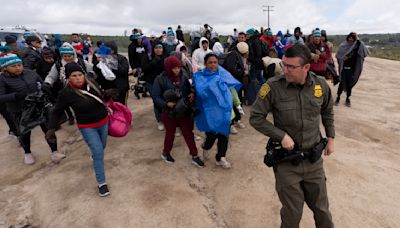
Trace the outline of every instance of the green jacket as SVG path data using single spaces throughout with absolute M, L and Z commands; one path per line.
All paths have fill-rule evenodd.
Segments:
M 280 143 L 285 133 L 291 137 L 301 150 L 306 150 L 310 149 L 321 140 L 321 135 L 319 126 L 321 118 L 327 137 L 335 137 L 333 103 L 331 91 L 325 79 L 310 72 L 303 87 L 287 82 L 284 76 L 273 77 L 266 82 L 261 88 L 257 98 L 252 107 L 250 118 L 250 123 L 255 129 L 276 141 Z M 271 111 L 273 115 L 274 124 L 267 120 L 266 117 Z

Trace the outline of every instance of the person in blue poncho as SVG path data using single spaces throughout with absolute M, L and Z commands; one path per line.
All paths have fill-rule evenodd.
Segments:
M 206 139 L 202 146 L 203 150 L 203 157 L 205 161 L 209 156 L 209 151 L 212 147 L 215 141 L 218 139 L 218 151 L 216 155 L 216 164 L 225 168 L 229 168 L 231 167 L 230 163 L 226 160 L 226 153 L 228 146 L 228 138 L 230 131 L 230 125 L 232 117 L 233 100 L 232 93 L 238 91 L 242 84 L 234 78 L 228 71 L 218 65 L 218 57 L 213 53 L 208 53 L 204 58 L 205 68 L 195 74 L 193 80 L 196 96 L 196 107 L 199 111 L 199 113 L 195 118 L 196 124 L 199 130 L 206 133 Z

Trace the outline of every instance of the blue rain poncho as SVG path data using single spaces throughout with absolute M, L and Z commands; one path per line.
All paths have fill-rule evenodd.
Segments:
M 241 83 L 237 80 L 227 71 L 223 68 L 219 66 L 217 72 L 210 71 L 206 68 L 194 75 L 193 82 L 196 93 L 196 107 L 201 113 L 195 117 L 196 124 L 198 129 L 203 132 L 210 132 L 219 133 L 228 136 L 230 131 L 230 126 L 232 110 L 232 95 L 229 88 L 235 88 L 237 92 L 241 87 Z

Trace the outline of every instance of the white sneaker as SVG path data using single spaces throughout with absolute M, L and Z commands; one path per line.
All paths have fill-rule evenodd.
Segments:
M 237 121 L 236 126 L 237 127 L 241 129 L 244 129 L 246 127 L 245 124 L 244 125 L 241 121 Z
M 156 123 L 158 124 L 158 129 L 159 131 L 163 131 L 164 129 L 164 124 L 161 122 Z
M 234 125 L 232 125 L 231 128 L 231 134 L 238 134 L 239 132 L 238 131 Z
M 24 156 L 24 164 L 29 165 L 31 165 L 35 163 L 35 159 L 33 155 L 30 153 L 26 154 Z
M 210 152 L 210 150 L 203 149 L 203 159 L 204 161 L 209 160 Z
M 200 141 L 202 138 L 200 136 L 196 135 L 195 134 L 195 139 L 196 141 Z
M 223 168 L 227 169 L 231 168 L 231 164 L 227 161 L 225 157 L 222 157 L 220 161 L 218 161 L 220 162 L 216 161 L 216 165 L 218 166 L 222 166 Z
M 59 163 L 60 161 L 66 157 L 65 155 L 56 151 L 54 152 L 53 152 L 51 156 L 51 160 L 55 163 Z

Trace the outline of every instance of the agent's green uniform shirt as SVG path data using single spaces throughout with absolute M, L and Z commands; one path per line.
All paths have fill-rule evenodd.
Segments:
M 257 130 L 276 141 L 280 143 L 285 133 L 291 137 L 301 150 L 309 150 L 321 140 L 319 125 L 322 116 L 322 123 L 325 128 L 326 136 L 334 138 L 335 134 L 334 124 L 333 101 L 331 91 L 325 79 L 309 72 L 304 85 L 300 86 L 287 82 L 285 76 L 279 76 L 271 78 L 261 87 L 256 100 L 253 105 L 250 117 L 250 124 Z M 273 114 L 274 124 L 265 119 L 271 111 Z

